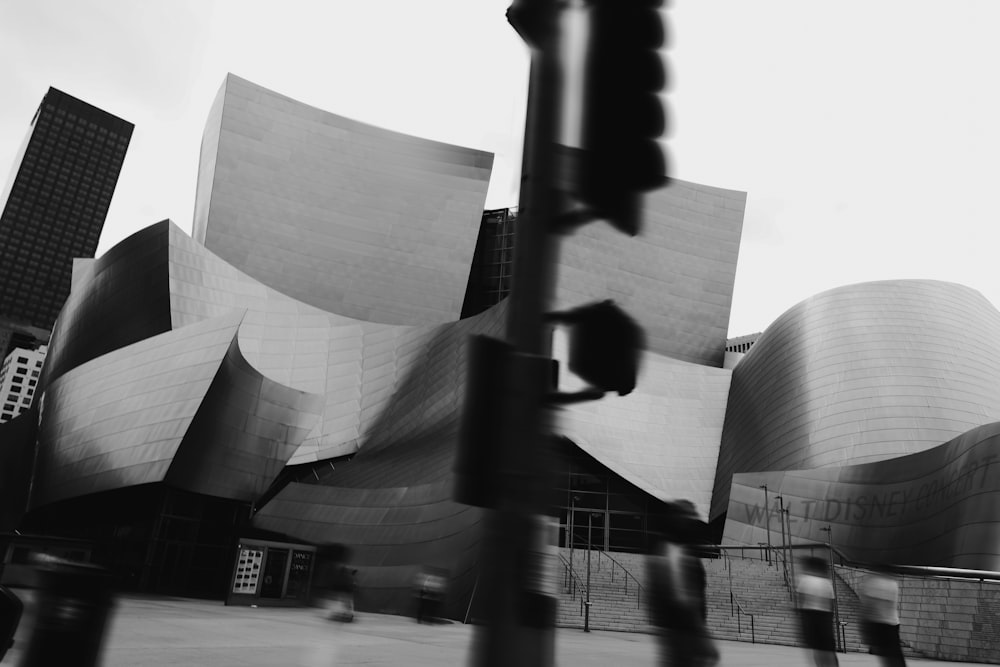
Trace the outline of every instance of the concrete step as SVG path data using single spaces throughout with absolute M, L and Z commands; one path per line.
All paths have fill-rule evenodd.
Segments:
M 785 584 L 783 568 L 758 560 L 704 559 L 707 583 L 706 589 L 707 622 L 712 635 L 720 639 L 786 645 L 800 645 L 798 619 Z M 610 554 L 618 562 L 612 565 L 610 559 L 595 551 L 591 556 L 590 589 L 591 594 L 590 625 L 592 629 L 647 633 L 656 631 L 649 621 L 646 594 L 646 556 L 635 554 Z M 863 650 L 857 621 L 859 612 L 857 597 L 845 582 L 838 581 L 837 590 L 841 611 L 848 624 L 846 631 L 847 644 L 850 650 Z M 576 598 L 566 594 L 561 595 L 557 624 L 561 627 L 583 628 L 584 616 L 580 611 L 581 587 Z M 586 551 L 575 550 L 573 561 L 576 572 L 585 578 Z M 753 623 L 747 615 L 732 616 L 731 591 L 746 612 L 753 614 Z M 569 550 L 562 550 L 563 557 L 569 560 Z

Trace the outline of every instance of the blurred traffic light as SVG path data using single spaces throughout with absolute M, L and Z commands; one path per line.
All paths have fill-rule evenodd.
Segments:
M 569 311 L 552 313 L 548 316 L 550 320 L 565 323 L 571 327 L 569 343 L 569 369 L 597 389 L 604 392 L 614 391 L 621 395 L 626 395 L 632 391 L 636 384 L 641 353 L 644 346 L 644 333 L 635 321 L 611 300 L 582 306 Z
M 664 45 L 665 29 L 662 17 L 658 10 L 663 0 L 593 0 L 584 81 L 582 149 L 579 153 L 577 198 L 587 205 L 597 217 L 606 219 L 619 230 L 634 236 L 639 232 L 641 193 L 667 184 L 667 167 L 664 152 L 657 140 L 666 130 L 665 111 L 657 93 L 666 86 L 666 72 L 658 50 Z

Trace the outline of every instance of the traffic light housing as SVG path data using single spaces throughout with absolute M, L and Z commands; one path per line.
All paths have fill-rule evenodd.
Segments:
M 635 236 L 639 230 L 642 193 L 665 185 L 668 181 L 666 158 L 657 140 L 667 129 L 666 113 L 658 94 L 666 85 L 666 73 L 659 51 L 665 40 L 665 25 L 658 10 L 663 0 L 593 0 L 584 81 L 582 149 L 579 153 L 576 198 L 583 202 L 597 217 L 606 219 L 619 230 Z
M 595 388 L 603 392 L 614 391 L 623 396 L 631 392 L 636 385 L 640 359 L 644 344 L 644 333 L 635 321 L 611 300 L 600 302 L 579 307 L 569 311 L 549 314 L 548 319 L 566 324 L 571 327 L 569 342 L 569 369 Z

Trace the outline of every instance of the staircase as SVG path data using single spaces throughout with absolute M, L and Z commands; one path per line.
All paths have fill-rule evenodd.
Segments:
M 590 604 L 589 628 L 595 630 L 650 633 L 656 630 L 649 621 L 645 593 L 645 557 L 639 554 L 617 553 L 608 554 L 595 550 L 590 555 Z M 575 587 L 567 585 L 570 579 L 568 573 L 571 554 L 570 549 L 560 549 L 563 584 L 560 590 L 559 610 L 556 625 L 560 627 L 584 629 L 586 612 L 585 608 L 587 573 L 587 551 L 579 549 L 573 550 L 572 557 Z
M 707 623 L 713 635 L 720 639 L 789 645 L 796 645 L 798 641 L 797 618 L 780 568 L 759 560 L 720 558 L 705 561 L 707 580 L 706 593 L 708 613 Z
M 794 646 L 801 645 L 798 618 L 787 588 L 782 567 L 776 563 L 772 565 L 758 559 L 744 559 L 737 556 L 703 560 L 706 571 L 707 624 L 713 636 L 719 639 Z M 655 633 L 656 629 L 651 623 L 647 612 L 646 555 L 592 551 L 591 557 L 589 629 L 630 632 Z M 582 629 L 586 620 L 582 602 L 586 599 L 587 550 L 575 549 L 572 555 L 574 577 L 569 573 L 570 549 L 561 549 L 562 577 L 557 627 Z M 840 615 L 848 651 L 868 651 L 861 638 L 860 603 L 855 591 L 838 575 L 836 579 Z M 575 587 L 569 585 L 571 578 L 577 582 Z

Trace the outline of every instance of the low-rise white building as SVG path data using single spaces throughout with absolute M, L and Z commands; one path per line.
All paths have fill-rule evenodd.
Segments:
M 0 423 L 5 423 L 17 416 L 31 405 L 47 350 L 47 346 L 42 346 L 35 350 L 16 348 L 4 359 L 0 372 Z

